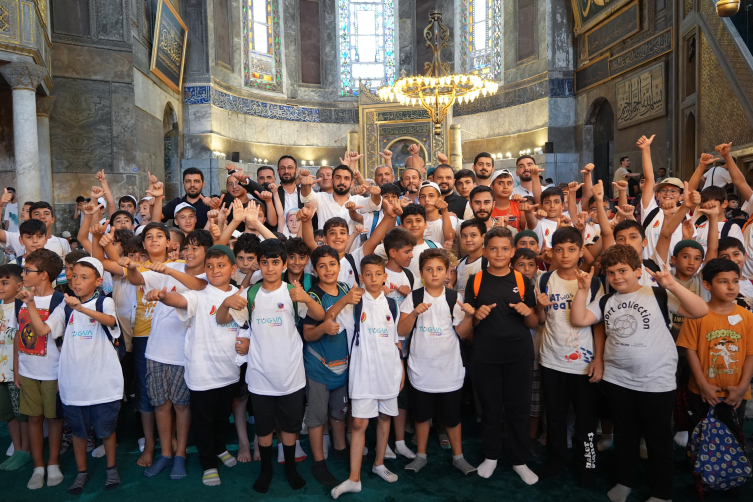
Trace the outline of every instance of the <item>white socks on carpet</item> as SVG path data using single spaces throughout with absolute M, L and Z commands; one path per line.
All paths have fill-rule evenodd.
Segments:
M 64 477 L 60 469 L 60 465 L 49 465 L 47 468 L 47 486 L 55 486 L 59 484 L 63 481 Z
M 95 448 L 91 453 L 92 457 L 96 458 L 100 458 L 105 456 L 106 454 L 104 444 L 103 444 Z
M 6 456 L 12 456 L 15 451 L 15 449 L 13 444 L 12 441 L 6 452 Z
M 531 485 L 535 484 L 539 478 L 534 472 L 530 470 L 527 465 L 523 464 L 521 465 L 514 465 L 513 469 L 521 478 L 526 484 Z
M 613 502 L 626 502 L 628 496 L 631 492 L 632 489 L 620 484 L 616 484 L 607 494 L 608 498 Z
M 306 460 L 307 456 L 307 455 L 300 445 L 300 440 L 296 440 L 295 447 L 296 445 L 295 455 L 297 463 L 298 461 Z
M 485 478 L 490 478 L 497 466 L 497 460 L 485 459 L 479 466 L 477 471 L 479 476 Z
M 42 488 L 44 485 L 44 481 L 45 467 L 35 467 L 32 475 L 27 485 L 27 489 L 34 490 Z
M 394 483 L 398 480 L 398 476 L 390 471 L 383 465 L 378 466 L 374 465 L 371 471 L 376 474 L 386 481 L 390 483 Z
M 397 456 L 394 451 L 390 448 L 389 444 L 386 446 L 384 458 L 387 459 L 395 459 L 398 457 Z
M 412 460 L 416 457 L 416 454 L 406 445 L 404 440 L 395 442 L 395 452 L 400 455 Z
M 341 495 L 348 493 L 357 493 L 361 491 L 361 482 L 354 482 L 348 479 L 342 483 L 331 490 L 331 495 L 333 499 L 337 499 Z
M 678 431 L 674 437 L 674 442 L 678 445 L 682 447 L 687 447 L 688 442 L 689 438 L 689 434 L 688 431 Z

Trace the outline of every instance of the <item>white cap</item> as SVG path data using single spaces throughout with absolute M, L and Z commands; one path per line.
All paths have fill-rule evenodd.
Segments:
M 92 257 L 85 257 L 78 260 L 77 263 L 84 262 L 88 263 L 95 267 L 102 279 L 104 272 L 102 263 L 97 259 Z
M 514 178 L 511 172 L 507 169 L 500 169 L 495 171 L 494 171 L 491 177 L 490 184 L 492 184 L 497 177 L 504 174 L 514 179 Z
M 232 238 L 236 238 L 235 239 L 239 238 L 242 234 L 242 233 L 236 230 L 235 229 L 232 233 Z
M 67 239 L 71 237 L 71 235 L 69 231 L 64 231 L 61 235 L 62 237 Z
M 104 197 L 99 197 L 97 200 L 98 204 L 101 204 L 105 209 L 107 206 L 107 205 L 106 201 Z
M 142 233 L 146 225 L 141 225 L 135 230 L 134 235 L 138 236 L 139 235 Z
M 421 190 L 426 187 L 430 187 L 435 189 L 440 196 L 441 196 L 441 191 L 439 187 L 439 185 L 434 182 L 430 181 L 426 180 L 428 181 L 423 181 L 420 187 L 419 192 L 419 194 Z
M 148 201 L 153 199 L 155 197 L 149 196 L 145 196 L 147 197 L 143 197 L 139 203 L 144 201 Z
M 138 202 L 136 198 L 132 195 L 128 194 L 123 197 L 127 197 L 133 200 L 134 204 L 138 204 Z
M 177 215 L 182 210 L 187 208 L 191 209 L 195 214 L 196 212 L 196 208 L 190 204 L 186 202 L 181 202 L 183 203 L 178 204 L 175 209 L 174 211 L 174 215 Z

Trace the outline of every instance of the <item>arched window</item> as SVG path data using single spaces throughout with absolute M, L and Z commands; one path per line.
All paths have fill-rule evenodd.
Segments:
M 368 87 L 375 90 L 386 84 L 391 85 L 395 79 L 395 0 L 339 0 L 339 37 L 341 92 L 343 96 L 358 96 L 358 78 Z
M 244 52 L 244 82 L 246 86 L 269 91 L 282 92 L 281 36 L 279 0 L 242 0 L 243 10 Z
M 460 11 L 460 72 L 479 74 L 490 80 L 501 82 L 502 72 L 502 5 L 501 0 L 461 0 Z

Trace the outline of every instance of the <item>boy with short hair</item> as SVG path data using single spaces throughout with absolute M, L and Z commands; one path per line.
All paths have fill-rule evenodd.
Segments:
M 204 264 L 208 283 L 204 290 L 191 290 L 180 293 L 167 291 L 167 287 L 152 290 L 145 294 L 146 301 L 158 301 L 177 310 L 178 319 L 190 322 L 185 341 L 185 381 L 190 393 L 190 409 L 201 467 L 203 471 L 202 482 L 209 487 L 221 484 L 217 466 L 218 459 L 231 468 L 236 461 L 228 452 L 224 441 L 228 425 L 228 417 L 232 411 L 232 396 L 240 377 L 236 359 L 236 350 L 244 350 L 244 344 L 237 340 L 240 326 L 231 318 L 220 318 L 218 311 L 227 299 L 236 295 L 239 290 L 230 284 L 231 276 L 236 270 L 234 254 L 227 246 L 211 246 L 205 254 Z
M 750 381 L 753 376 L 753 344 L 749 338 L 753 332 L 753 314 L 737 304 L 736 299 L 738 293 L 739 267 L 728 259 L 715 259 L 708 262 L 703 270 L 703 287 L 710 292 L 711 298 L 708 302 L 709 313 L 702 318 L 685 320 L 676 345 L 685 348 L 692 373 L 689 384 L 688 404 L 692 430 L 706 415 L 710 406 L 723 402 L 735 409 L 742 425 L 747 400 L 751 399 Z
M 36 335 L 64 339 L 60 355 L 59 370 L 59 389 L 66 423 L 72 428 L 74 450 L 78 473 L 68 492 L 75 495 L 80 494 L 89 480 L 86 460 L 89 431 L 92 427 L 96 435 L 102 439 L 107 457 L 105 491 L 119 487 L 121 480 L 116 465 L 116 440 L 115 431 L 124 388 L 123 376 L 119 365 L 118 350 L 114 345 L 120 335 L 115 314 L 114 302 L 100 293 L 97 289 L 101 284 L 104 271 L 101 263 L 96 258 L 86 257 L 78 261 L 73 271 L 72 289 L 77 293 L 75 297 L 65 296 L 65 304 L 59 305 L 43 320 L 36 308 L 35 292 L 29 290 L 21 292 L 18 296 L 27 306 L 31 325 Z
M 703 213 L 693 213 L 693 221 L 696 231 L 695 239 L 702 245 L 706 252 L 709 248 L 710 235 L 709 228 L 718 228 L 717 238 L 726 237 L 734 237 L 738 239 L 742 242 L 744 238 L 741 226 L 732 221 L 728 221 L 725 215 L 725 211 L 728 205 L 726 192 L 722 187 L 716 186 L 709 186 L 700 192 L 702 207 L 712 202 L 717 203 L 721 210 L 717 220 L 717 225 L 713 227 L 710 223 L 707 215 Z
M 431 420 L 435 415 L 435 407 L 441 409 L 438 419 L 445 428 L 452 448 L 453 465 L 466 476 L 477 472 L 463 457 L 460 424 L 461 416 L 462 392 L 465 376 L 459 339 L 471 335 L 474 308 L 459 301 L 457 292 L 443 287 L 450 261 L 449 253 L 442 249 L 424 250 L 420 256 L 420 264 L 424 286 L 406 297 L 400 306 L 401 315 L 397 333 L 410 338 L 407 344 L 407 369 L 413 389 L 413 415 L 416 423 L 417 451 L 416 458 L 404 468 L 417 473 L 427 464 L 427 445 Z
M 486 268 L 487 264 L 483 256 L 484 248 L 483 249 L 484 236 L 487 231 L 486 225 L 482 222 L 475 219 L 471 219 L 463 222 L 460 227 L 460 242 L 462 246 L 468 253 L 464 258 L 462 258 L 457 266 L 457 276 L 456 287 L 461 299 L 464 298 L 465 288 L 469 277 L 473 276 L 481 270 Z
M 533 208 L 530 204 L 526 204 L 520 209 L 525 215 L 527 228 L 532 229 L 536 234 L 541 244 L 546 248 L 551 248 L 551 239 L 553 234 L 557 229 L 560 223 L 562 217 L 564 202 L 564 194 L 561 188 L 553 187 L 543 191 L 541 195 L 541 207 L 547 214 L 546 218 L 539 220 L 534 213 Z
M 474 320 L 474 385 L 477 391 L 482 410 L 484 462 L 478 467 L 478 475 L 488 479 L 496 468 L 501 445 L 501 433 L 499 429 L 503 415 L 507 436 L 505 443 L 514 470 L 526 484 L 535 484 L 539 478 L 525 465 L 529 451 L 529 415 L 531 403 L 531 380 L 534 352 L 530 330 L 538 325 L 538 317 L 535 311 L 535 296 L 533 287 L 525 287 L 526 278 L 508 267 L 514 251 L 510 229 L 495 227 L 487 231 L 484 238 L 484 255 L 489 262 L 488 269 L 470 278 L 466 286 L 465 302 L 475 309 Z
M 747 261 L 746 250 L 744 245 L 739 239 L 732 237 L 725 237 L 719 239 L 717 256 L 720 258 L 725 258 L 734 262 L 742 271 Z M 739 282 L 739 294 L 742 298 L 751 299 L 753 296 L 753 279 L 742 276 Z
M 361 262 L 364 290 L 355 287 L 352 294 L 354 298 L 360 296 L 351 315 L 340 316 L 346 327 L 350 357 L 349 378 L 349 392 L 353 419 L 350 452 L 350 475 L 348 479 L 331 490 L 334 500 L 345 493 L 357 493 L 361 491 L 361 480 L 360 473 L 365 442 L 365 434 L 370 419 L 377 418 L 377 435 L 376 458 L 372 471 L 387 481 L 394 482 L 398 477 L 386 469 L 383 463 L 389 434 L 390 418 L 398 415 L 398 394 L 403 388 L 404 372 L 400 359 L 396 317 L 398 310 L 395 300 L 384 295 L 385 268 L 384 259 L 372 254 L 364 257 Z
M 595 483 L 596 453 L 594 438 L 596 434 L 597 416 L 597 390 L 595 385 L 601 378 L 603 370 L 603 338 L 594 338 L 590 328 L 581 328 L 572 325 L 569 320 L 572 301 L 578 291 L 579 261 L 583 254 L 583 237 L 580 231 L 572 227 L 563 227 L 556 230 L 552 237 L 552 255 L 558 269 L 543 274 L 539 281 L 536 311 L 544 328 L 541 338 L 540 359 L 541 380 L 545 407 L 547 411 L 547 450 L 549 454 L 549 462 L 539 473 L 540 477 L 555 475 L 565 469 L 567 463 L 568 411 L 571 404 L 575 413 L 575 432 L 572 441 L 578 451 L 579 462 L 576 471 L 580 487 L 590 487 Z M 589 301 L 597 300 L 604 294 L 599 278 L 593 278 L 589 288 Z
M 672 418 L 676 385 L 677 351 L 669 328 L 671 313 L 690 319 L 702 317 L 709 311 L 704 301 L 676 282 L 667 269 L 652 274 L 660 287 L 643 286 L 640 281 L 643 270 L 640 256 L 633 246 L 616 244 L 602 254 L 601 265 L 611 286 L 614 291 L 587 305 L 593 273 L 581 273 L 578 278 L 578 290 L 572 303 L 570 321 L 575 326 L 587 327 L 602 322 L 605 326 L 606 340 L 604 352 L 604 380 L 614 424 L 614 436 L 618 483 L 607 494 L 612 502 L 625 502 L 635 482 L 639 458 L 639 447 L 641 436 L 646 439 L 650 477 L 650 493 L 652 502 L 671 499 L 674 462 Z
M 251 332 L 246 379 L 254 411 L 258 443 L 255 447 L 261 453 L 261 472 L 253 488 L 260 493 L 266 493 L 269 489 L 272 477 L 272 435 L 277 425 L 281 431 L 286 476 L 291 487 L 296 490 L 305 486 L 305 481 L 298 473 L 295 466 L 295 448 L 296 434 L 300 432 L 304 411 L 305 374 L 303 356 L 303 345 L 296 327 L 296 320 L 310 312 L 313 319 L 324 319 L 324 312 L 314 299 L 305 293 L 299 283 L 289 285 L 281 280 L 288 254 L 279 239 L 267 239 L 259 245 L 258 259 L 263 282 L 249 289 L 247 294 L 231 295 L 221 304 L 217 314 L 217 321 L 250 326 Z
M 416 279 L 420 277 L 420 270 L 418 267 L 418 257 L 423 250 L 432 248 L 438 248 L 442 246 L 433 241 L 423 239 L 427 228 L 426 219 L 426 212 L 424 207 L 418 204 L 409 204 L 401 208 L 401 227 L 409 231 L 416 240 L 416 244 L 413 248 L 410 264 L 406 267 Z M 377 246 L 375 253 L 387 259 L 383 246 Z
M 233 278 L 236 287 L 240 287 L 246 277 L 251 275 L 258 270 L 258 264 L 257 257 L 258 247 L 261 241 L 258 236 L 250 233 L 243 233 L 236 241 L 232 248 L 236 257 L 237 271 Z
M 424 233 L 424 237 L 435 242 L 440 242 L 444 243 L 454 241 L 455 235 L 455 229 L 458 223 L 458 218 L 449 211 L 448 206 L 441 194 L 441 190 L 437 184 L 431 181 L 424 181 L 419 190 L 419 204 L 425 209 L 426 215 L 426 229 Z
M 6 423 L 14 451 L 11 457 L 0 464 L 0 470 L 16 470 L 32 460 L 29 450 L 28 418 L 19 412 L 19 399 L 20 389 L 14 383 L 14 369 L 17 365 L 14 356 L 14 347 L 18 332 L 15 308 L 15 297 L 23 289 L 23 268 L 14 264 L 7 264 L 0 267 L 0 326 L 0 423 Z
M 19 251 L 14 251 L 16 258 L 15 263 L 24 267 L 26 257 L 31 253 L 37 250 L 45 248 L 47 241 L 47 227 L 43 222 L 37 219 L 29 219 L 19 224 L 18 242 L 19 240 Z M 0 236 L 0 241 L 3 239 Z
M 56 409 L 56 398 L 58 387 L 58 372 L 60 356 L 60 350 L 50 335 L 37 332 L 32 323 L 31 309 L 16 302 L 16 315 L 20 334 L 16 337 L 15 350 L 17 354 L 18 366 L 14 368 L 14 383 L 21 388 L 19 412 L 29 417 L 29 427 L 31 451 L 34 462 L 34 472 L 26 487 L 32 490 L 41 488 L 44 484 L 44 472 L 43 445 L 44 441 L 43 422 L 47 417 L 49 425 L 49 457 L 47 482 L 48 486 L 54 486 L 62 482 L 63 478 L 59 464 L 59 453 L 62 434 L 62 417 L 58 417 Z M 35 297 L 35 311 L 44 322 L 65 297 L 53 289 L 52 283 L 60 274 L 63 269 L 63 261 L 56 253 L 45 249 L 37 249 L 26 256 L 24 267 L 24 288 L 33 289 Z M 43 226 L 38 220 L 29 220 L 20 226 L 36 221 Z
M 520 202 L 523 198 L 518 194 L 512 195 L 515 188 L 515 182 L 509 170 L 505 169 L 499 169 L 492 174 L 491 179 L 491 187 L 494 193 L 494 207 L 491 214 L 492 218 L 497 219 L 506 216 L 509 225 L 519 231 L 521 230 L 521 219 Z

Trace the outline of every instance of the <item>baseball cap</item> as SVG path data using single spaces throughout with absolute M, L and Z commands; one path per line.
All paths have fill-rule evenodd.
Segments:
M 503 174 L 508 176 L 513 177 L 512 173 L 507 169 L 501 169 L 494 171 L 491 177 L 490 184 L 493 184 L 494 180 L 498 177 Z
M 674 177 L 670 177 L 665 179 L 654 187 L 655 192 L 659 190 L 663 185 L 669 185 L 674 186 L 682 190 L 684 189 L 684 185 L 683 181 L 678 178 Z
M 426 180 L 428 181 L 423 181 L 420 187 L 419 191 L 426 187 L 430 187 L 435 189 L 438 193 L 440 195 L 441 195 L 441 191 L 439 187 L 436 183 Z
M 207 251 L 207 252 L 215 250 L 221 251 L 223 253 L 227 256 L 233 265 L 237 264 L 236 263 L 236 259 L 234 254 L 232 250 L 228 246 L 222 245 L 212 245 Z
M 102 263 L 98 259 L 91 257 L 85 257 L 78 260 L 77 263 L 85 262 L 93 266 L 98 272 L 100 277 L 103 277 L 104 272 Z
M 427 169 L 427 176 L 431 176 L 435 172 L 436 168 L 437 167 L 431 167 Z
M 107 204 L 105 198 L 103 197 L 99 197 L 97 200 L 98 204 L 100 204 L 105 208 L 107 208 Z
M 129 194 L 122 196 L 130 199 L 135 203 L 133 204 L 138 204 L 138 202 L 135 196 Z
M 67 239 L 71 237 L 71 233 L 69 231 L 65 231 L 61 234 L 61 238 L 62 237 Z
M 174 211 L 174 215 L 176 215 L 182 210 L 187 208 L 191 209 L 195 214 L 196 212 L 196 208 L 190 204 L 186 202 L 181 202 L 183 203 L 178 204 L 175 209 Z

